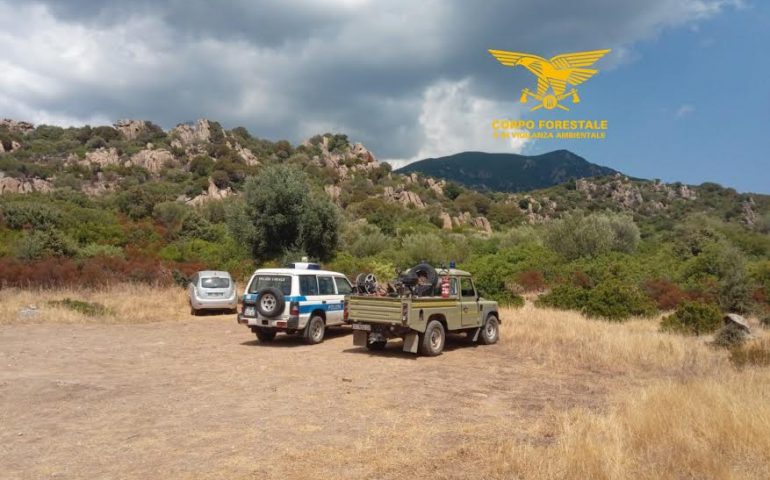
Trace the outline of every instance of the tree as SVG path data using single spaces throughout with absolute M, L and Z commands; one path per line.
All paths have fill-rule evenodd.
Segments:
M 319 194 L 311 195 L 307 180 L 303 172 L 295 167 L 277 164 L 266 167 L 258 177 L 248 177 L 245 183 L 242 202 L 235 203 L 228 216 L 228 224 L 234 237 L 248 245 L 253 257 L 260 260 L 280 258 L 285 252 L 303 250 L 309 255 L 324 260 L 331 257 L 338 245 L 340 219 L 335 205 L 325 196 Z

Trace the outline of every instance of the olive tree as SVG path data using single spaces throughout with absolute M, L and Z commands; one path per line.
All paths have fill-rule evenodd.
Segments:
M 305 174 L 296 167 L 285 165 L 272 165 L 267 167 L 257 177 L 249 177 L 244 184 L 243 199 L 232 204 L 228 216 L 228 225 L 235 239 L 248 245 L 253 257 L 260 260 L 281 258 L 286 251 L 303 251 L 312 257 L 325 260 L 331 257 L 338 245 L 340 218 L 337 208 L 327 197 L 319 193 L 312 193 Z

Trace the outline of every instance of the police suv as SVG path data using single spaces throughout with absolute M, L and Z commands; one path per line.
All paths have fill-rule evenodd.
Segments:
M 324 270 L 317 263 L 297 262 L 288 265 L 284 268 L 259 269 L 252 275 L 243 294 L 241 311 L 237 317 L 238 323 L 248 326 L 261 342 L 272 341 L 278 332 L 293 334 L 301 333 L 305 342 L 309 344 L 317 344 L 323 340 L 326 327 L 346 324 L 347 309 L 346 298 L 352 291 L 351 284 L 343 274 Z

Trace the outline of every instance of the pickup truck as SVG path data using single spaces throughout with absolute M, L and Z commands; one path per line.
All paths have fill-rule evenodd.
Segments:
M 499 338 L 498 303 L 481 298 L 475 287 L 470 273 L 453 268 L 440 269 L 436 272 L 440 279 L 440 294 L 435 285 L 418 296 L 413 288 L 385 296 L 354 294 L 348 298 L 348 320 L 354 332 L 353 341 L 355 346 L 364 346 L 372 350 L 382 350 L 390 338 L 404 338 L 403 351 L 435 357 L 443 351 L 447 332 L 465 332 L 472 341 L 479 341 L 484 344 L 495 344 Z

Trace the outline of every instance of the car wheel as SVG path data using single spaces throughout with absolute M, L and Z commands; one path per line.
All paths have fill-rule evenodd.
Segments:
M 304 332 L 304 341 L 308 344 L 317 344 L 323 341 L 325 330 L 325 326 L 323 318 L 317 315 L 312 317 L 311 317 L 306 326 Z
M 479 337 L 482 343 L 486 345 L 489 345 L 497 343 L 499 336 L 499 321 L 495 315 L 488 315 L 481 331 Z
M 368 342 L 367 343 L 367 347 L 369 350 L 376 351 L 380 351 L 385 349 L 387 342 L 386 340 L 378 340 L 380 341 Z
M 440 322 L 433 320 L 428 323 L 426 330 L 421 336 L 420 347 L 420 353 L 425 356 L 436 356 L 442 353 L 445 344 L 446 336 L 444 328 Z
M 276 336 L 277 332 L 271 329 L 259 328 L 255 333 L 257 337 L 260 342 L 269 342 L 273 340 Z
M 199 313 L 199 311 L 193 307 L 191 305 L 190 307 L 190 314 L 194 316 L 197 316 Z

